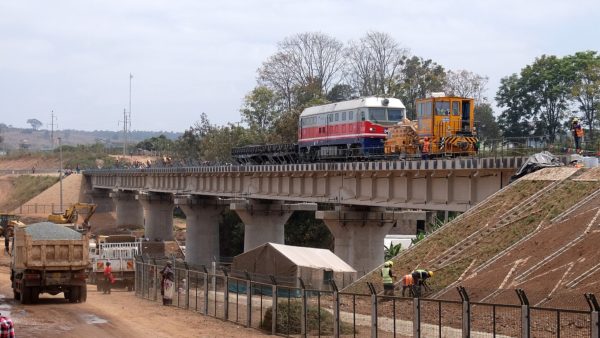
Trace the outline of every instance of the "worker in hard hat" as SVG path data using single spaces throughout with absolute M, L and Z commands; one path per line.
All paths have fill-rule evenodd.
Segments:
M 389 261 L 384 262 L 384 266 L 381 271 L 382 280 L 384 289 L 384 295 L 389 296 L 394 296 L 394 278 L 392 270 L 393 262 Z
M 411 273 L 413 280 L 413 292 L 415 297 L 420 297 L 422 287 L 427 291 L 432 291 L 427 282 L 427 279 L 433 277 L 434 273 L 433 271 L 429 271 L 421 269 L 417 269 Z
M 408 289 L 409 290 L 408 295 L 410 296 L 414 296 L 413 291 L 414 280 L 413 279 L 412 274 L 406 274 L 401 278 L 402 288 L 402 297 L 406 296 L 405 295 L 405 291 Z
M 584 131 L 577 117 L 576 117 L 572 119 L 571 127 L 571 131 L 575 141 L 575 145 L 576 151 L 577 153 L 581 153 L 581 142 L 584 135 Z

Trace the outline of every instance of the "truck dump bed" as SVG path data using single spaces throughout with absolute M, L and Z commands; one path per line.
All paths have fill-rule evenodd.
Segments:
M 43 222 L 30 225 L 24 228 L 19 228 L 15 230 L 13 251 L 13 269 L 35 269 L 48 271 L 57 270 L 75 270 L 84 269 L 89 266 L 89 253 L 88 248 L 89 242 L 88 237 L 66 227 L 49 222 Z

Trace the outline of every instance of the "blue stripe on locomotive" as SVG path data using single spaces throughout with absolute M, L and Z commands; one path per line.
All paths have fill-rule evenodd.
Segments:
M 364 137 L 360 138 L 349 138 L 333 139 L 329 139 L 314 141 L 299 141 L 299 147 L 302 148 L 306 147 L 307 148 L 315 146 L 320 147 L 325 146 L 329 146 L 346 145 L 349 149 L 352 144 L 360 144 L 364 154 L 379 154 L 383 153 L 384 147 L 384 138 L 371 138 Z

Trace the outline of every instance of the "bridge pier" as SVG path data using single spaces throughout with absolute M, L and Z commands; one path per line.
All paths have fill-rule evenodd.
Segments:
M 135 191 L 123 191 L 116 190 L 110 193 L 110 195 L 114 203 L 116 212 L 116 226 L 144 226 L 144 215 L 143 208 L 139 200 L 137 200 Z
M 219 237 L 219 222 L 225 206 L 218 204 L 216 198 L 203 198 L 191 196 L 185 197 L 176 197 L 175 202 L 183 211 L 186 216 L 186 250 L 185 261 L 191 265 L 206 265 L 208 268 L 213 261 L 218 261 L 220 256 Z
M 236 212 L 245 225 L 244 230 L 244 253 L 258 246 L 268 242 L 284 244 L 284 225 L 295 210 L 317 210 L 317 203 L 308 203 L 286 204 L 281 201 L 259 200 L 253 199 L 249 201 L 240 203 L 231 203 L 230 208 Z
M 316 211 L 316 219 L 322 219 L 332 233 L 335 240 L 334 253 L 357 271 L 360 277 L 380 265 L 384 262 L 384 239 L 396 222 L 402 218 L 402 212 L 387 211 L 376 208 L 338 206 L 334 211 Z M 414 233 L 415 227 L 407 226 L 405 231 Z
M 138 200 L 142 204 L 144 211 L 144 219 L 145 237 L 152 241 L 156 240 L 161 241 L 169 241 L 173 240 L 173 221 L 174 199 L 172 194 L 166 193 L 146 193 L 137 195 Z

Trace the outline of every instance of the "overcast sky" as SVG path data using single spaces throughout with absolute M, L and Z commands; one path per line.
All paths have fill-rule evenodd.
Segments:
M 44 123 L 44 129 L 50 129 L 52 110 L 57 117 L 58 129 L 103 130 L 118 130 L 129 101 L 129 74 L 133 73 L 132 88 L 132 129 L 181 132 L 194 124 L 204 111 L 212 123 L 220 125 L 241 120 L 239 111 L 244 97 L 256 84 L 256 71 L 266 59 L 276 51 L 278 42 L 295 34 L 306 32 L 321 32 L 344 42 L 361 39 L 369 30 L 388 33 L 412 54 L 433 60 L 448 69 L 464 69 L 490 77 L 488 97 L 493 100 L 500 78 L 516 72 L 542 54 L 566 55 L 585 50 L 600 50 L 600 0 L 502 0 L 498 1 L 398 0 L 255 0 L 164 0 L 33 1 L 23 0 L 0 0 L 0 122 L 18 127 L 29 127 L 26 119 L 35 118 Z

